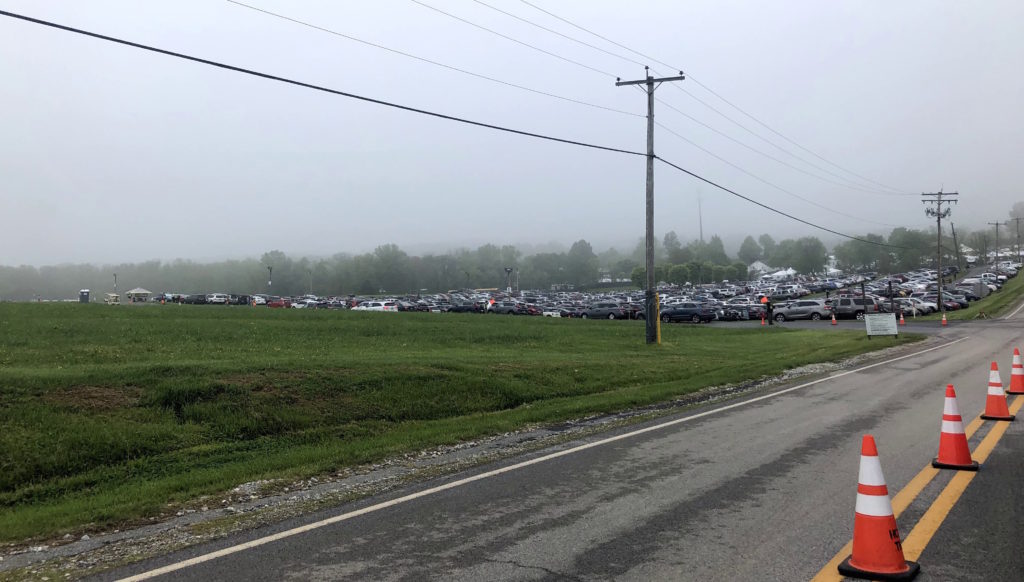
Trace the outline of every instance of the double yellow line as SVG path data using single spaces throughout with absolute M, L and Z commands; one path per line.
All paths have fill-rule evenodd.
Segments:
M 978 472 L 970 471 L 958 471 L 903 541 L 903 551 L 906 559 L 916 562 L 951 510 Z M 940 472 L 929 464 L 924 468 L 892 499 L 893 512 L 897 518 L 916 498 L 921 492 Z M 972 453 L 972 459 L 983 464 L 1009 427 L 1009 422 L 997 422 Z M 837 571 L 838 565 L 852 552 L 852 539 L 824 566 L 811 582 L 841 581 L 844 577 Z M 978 416 L 964 429 L 968 439 L 981 427 L 983 420 Z M 1010 414 L 1017 414 L 1024 405 L 1024 397 L 1017 397 L 1010 406 Z

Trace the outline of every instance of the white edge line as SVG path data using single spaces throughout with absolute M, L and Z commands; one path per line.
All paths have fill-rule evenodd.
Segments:
M 964 337 L 947 343 L 909 354 L 825 377 L 775 392 L 641 429 L 585 444 L 454 481 L 384 502 L 256 539 L 125 578 L 117 582 L 133 582 L 146 580 L 232 554 L 320 528 L 464 485 L 578 452 L 665 428 L 762 401 L 831 380 L 954 345 L 969 338 Z
M 1008 320 L 1015 316 L 1015 315 L 1023 309 L 1024 309 L 1024 302 L 1022 302 L 1020 306 L 1016 307 L 1018 308 L 1003 318 L 1004 320 Z

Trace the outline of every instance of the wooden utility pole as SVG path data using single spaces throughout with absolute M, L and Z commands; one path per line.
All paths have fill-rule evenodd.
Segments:
M 654 228 L 654 93 L 657 87 L 663 82 L 684 80 L 685 77 L 681 71 L 678 77 L 653 78 L 649 72 L 649 67 L 645 67 L 645 79 L 624 82 L 617 78 L 616 86 L 637 85 L 646 85 L 648 111 L 647 120 L 647 153 L 646 176 L 646 226 L 645 253 L 646 283 L 645 300 L 646 340 L 648 344 L 657 342 L 658 338 L 657 328 L 658 324 L 655 300 Z
M 1019 217 L 1015 217 L 1015 218 L 1010 219 L 1015 222 L 1016 230 L 1016 255 L 1014 259 L 1014 263 L 1020 263 L 1020 223 L 1024 218 Z
M 963 262 L 960 247 L 958 243 L 957 235 L 955 230 L 955 226 L 951 221 L 950 225 L 953 239 L 954 249 L 956 254 L 957 262 L 957 266 L 958 270 L 963 270 L 965 266 Z
M 985 224 L 987 224 L 995 227 L 995 264 L 998 265 L 1000 256 L 999 255 L 1000 248 L 999 243 L 999 227 L 1003 224 L 998 222 L 990 222 Z
M 926 209 L 926 215 L 936 217 L 937 223 L 937 284 L 938 288 L 937 301 L 940 311 L 944 313 L 945 309 L 943 298 L 943 281 L 941 259 L 942 250 L 941 247 L 941 238 L 942 234 L 941 223 L 942 219 L 948 217 L 951 213 L 951 208 L 947 207 L 943 210 L 943 204 L 957 204 L 958 192 L 944 193 L 940 191 L 937 193 L 922 193 L 923 203 L 935 205 Z

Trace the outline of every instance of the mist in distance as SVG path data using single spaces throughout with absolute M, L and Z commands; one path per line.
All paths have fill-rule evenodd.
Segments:
M 1 17 L 0 105 L 5 137 L 0 143 L 0 265 L 115 264 L 184 258 L 200 261 L 255 259 L 276 248 L 295 258 L 366 253 L 391 242 L 412 255 L 512 244 L 525 254 L 566 251 L 582 238 L 599 254 L 611 246 L 628 255 L 644 231 L 644 159 L 493 132 L 224 71 Z M 923 191 L 960 190 L 951 221 L 967 232 L 1005 218 L 1019 196 L 1018 159 L 1024 140 L 1020 95 L 1024 93 L 1023 3 L 1004 1 L 969 4 L 925 1 L 886 4 L 798 2 L 725 5 L 719 2 L 573 2 L 537 4 L 590 29 L 682 69 L 693 78 L 657 89 L 656 121 L 719 157 L 714 157 L 658 126 L 657 155 L 785 212 L 846 234 L 888 236 L 896 226 L 925 231 L 934 227 L 917 195 Z M 494 124 L 635 151 L 645 149 L 645 96 L 633 87 L 614 87 L 615 77 L 641 79 L 642 67 L 565 40 L 475 3 L 425 3 L 611 74 L 606 76 L 552 58 L 406 1 L 371 3 L 252 1 L 255 6 L 480 74 L 634 114 L 624 115 L 538 95 L 432 66 L 225 2 L 138 3 L 114 0 L 85 4 L 50 1 L 4 1 L 5 10 L 354 93 Z M 716 233 L 734 254 L 745 236 L 768 233 L 778 240 L 816 235 L 830 248 L 842 239 L 775 215 L 660 164 L 656 168 L 656 225 L 659 238 L 674 230 L 684 243 L 699 238 L 697 205 L 700 197 L 705 238 Z M 884 195 L 842 186 L 807 174 L 849 185 L 862 180 L 798 148 L 716 98 L 695 79 L 827 160 L 908 195 Z M 514 0 L 490 0 L 486 3 L 619 54 L 628 53 Z M 773 143 L 760 139 L 697 101 L 697 97 Z M 671 106 L 733 138 L 729 139 L 673 111 Z M 804 171 L 784 165 L 750 149 L 757 149 Z

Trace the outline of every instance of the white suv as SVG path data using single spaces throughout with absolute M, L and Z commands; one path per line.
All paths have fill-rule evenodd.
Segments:
M 227 304 L 229 301 L 229 296 L 225 294 L 221 293 L 214 293 L 206 295 L 206 302 L 209 304 Z

